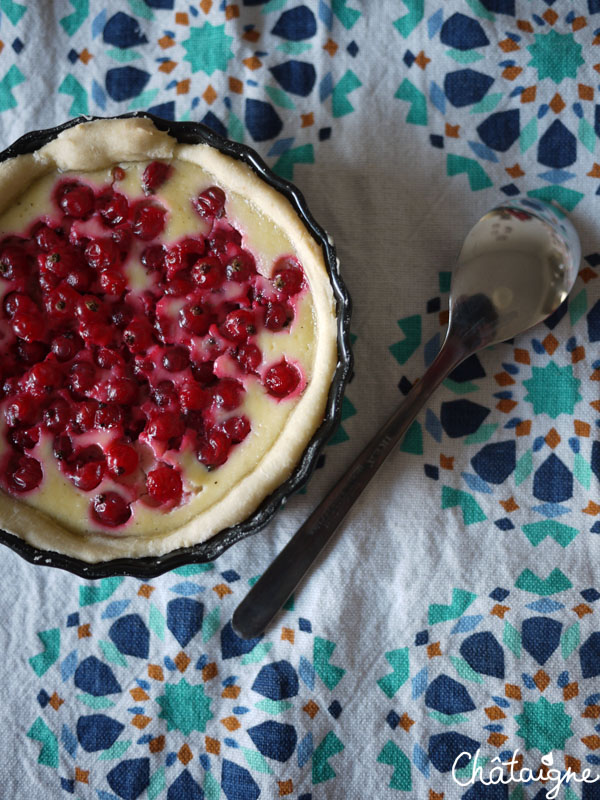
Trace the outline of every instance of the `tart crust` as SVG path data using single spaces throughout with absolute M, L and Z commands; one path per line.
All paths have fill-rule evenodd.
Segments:
M 0 491 L 0 526 L 38 548 L 57 551 L 90 563 L 126 557 L 162 556 L 174 550 L 204 541 L 225 528 L 243 521 L 290 475 L 322 420 L 337 359 L 336 309 L 331 285 L 321 250 L 287 199 L 255 174 L 248 166 L 206 144 L 184 145 L 155 127 L 150 119 L 140 118 L 97 120 L 79 124 L 64 131 L 51 142 L 32 154 L 18 156 L 0 163 L 0 214 L 9 209 L 16 198 L 42 176 L 55 172 L 76 171 L 83 174 L 117 164 L 157 159 L 174 160 L 199 166 L 226 192 L 241 196 L 287 236 L 308 280 L 313 307 L 315 338 L 311 378 L 302 395 L 289 415 L 279 436 L 252 470 L 231 487 L 224 497 L 181 526 L 159 535 L 131 536 L 125 531 L 117 535 L 79 534 L 72 532 L 32 506 Z

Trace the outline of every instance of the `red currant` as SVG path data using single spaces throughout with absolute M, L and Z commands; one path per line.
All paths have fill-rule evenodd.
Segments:
M 274 266 L 272 279 L 274 287 L 287 297 L 294 295 L 300 292 L 303 286 L 304 276 L 302 269 L 296 259 L 286 256 L 277 260 Z
M 120 407 L 120 406 L 113 403 L 106 404 L 100 404 L 96 410 L 94 420 L 94 425 L 96 428 L 107 429 L 115 428 L 121 425 L 123 421 L 123 412 Z
M 244 391 L 242 384 L 235 380 L 229 378 L 225 378 L 220 380 L 213 389 L 213 395 L 214 401 L 217 406 L 225 411 L 229 411 L 235 409 L 240 405 Z
M 59 461 L 63 461 L 65 462 L 69 460 L 73 454 L 73 442 L 68 434 L 62 433 L 54 437 L 53 446 L 53 453 L 55 458 Z
M 162 411 L 150 417 L 146 425 L 147 434 L 149 438 L 165 442 L 173 438 L 177 438 L 183 434 L 185 428 L 184 423 L 180 414 L 172 411 Z
M 27 312 L 18 312 L 13 316 L 12 325 L 15 335 L 23 339 L 27 342 L 38 342 L 43 340 L 45 336 L 46 327 L 42 318 L 39 314 Z
M 287 396 L 293 392 L 299 384 L 301 376 L 297 368 L 284 359 L 280 362 L 270 367 L 264 375 L 263 382 L 269 393 L 274 396 L 280 398 Z
M 85 255 L 88 265 L 95 269 L 106 269 L 113 266 L 119 262 L 119 248 L 112 238 L 101 237 L 90 240 L 85 249 Z
M 181 327 L 196 335 L 202 336 L 207 333 L 212 322 L 212 318 L 210 314 L 205 312 L 201 305 L 196 302 L 190 302 L 181 308 L 179 314 L 179 323 Z
M 59 188 L 57 195 L 58 203 L 60 207 L 66 215 L 75 218 L 83 218 L 87 216 L 92 212 L 94 205 L 94 195 L 92 190 L 89 186 L 76 182 L 62 184 Z
M 189 366 L 189 352 L 184 346 L 173 346 L 165 351 L 162 359 L 162 363 L 165 369 L 170 372 L 181 372 Z
M 173 382 L 169 380 L 162 380 L 152 392 L 152 397 L 156 405 L 160 407 L 167 407 L 176 403 L 178 395 Z
M 141 354 L 146 352 L 151 346 L 153 342 L 152 335 L 152 328 L 145 318 L 134 318 L 125 329 L 123 332 L 123 340 L 131 352 L 135 354 Z
M 250 343 L 246 343 L 237 348 L 236 358 L 242 370 L 246 373 L 251 373 L 255 372 L 262 361 L 262 354 L 260 350 L 255 344 Z
M 95 520 L 108 527 L 118 527 L 125 524 L 130 518 L 132 513 L 130 505 L 127 502 L 121 495 L 113 491 L 107 491 L 95 497 L 92 503 L 92 514 Z
M 42 420 L 44 427 L 53 432 L 60 432 L 64 430 L 70 421 L 71 417 L 71 410 L 70 406 L 64 399 L 59 397 L 49 406 L 48 406 L 44 412 Z
M 161 271 L 165 268 L 165 264 L 166 248 L 162 245 L 152 245 L 146 248 L 145 248 L 141 255 L 141 262 L 142 264 L 148 272 Z
M 150 497 L 155 501 L 161 505 L 169 503 L 174 505 L 180 501 L 183 489 L 181 475 L 179 471 L 167 465 L 160 465 L 148 473 L 146 483 L 147 490 Z
M 45 361 L 35 364 L 30 370 L 26 380 L 26 386 L 34 396 L 40 396 L 50 393 L 61 384 L 63 377 L 59 365 L 52 361 Z
M 211 186 L 204 191 L 193 200 L 193 205 L 196 211 L 202 218 L 209 219 L 219 218 L 223 216 L 226 199 L 226 196 L 222 189 L 216 186 Z
M 19 292 L 11 292 L 4 297 L 3 307 L 5 312 L 8 317 L 12 317 L 19 311 L 31 313 L 36 313 L 38 309 L 34 301 L 26 295 Z
M 38 487 L 41 482 L 43 477 L 43 473 L 41 465 L 35 458 L 24 455 L 16 455 L 9 463 L 6 473 L 6 481 L 8 489 L 13 492 L 21 493 L 30 491 Z
M 274 332 L 278 331 L 289 325 L 289 324 L 293 318 L 293 311 L 289 306 L 278 303 L 270 303 L 267 308 L 264 320 L 265 328 Z
M 38 246 L 43 251 L 48 252 L 57 250 L 64 245 L 64 239 L 57 231 L 45 223 L 41 223 L 36 227 L 32 233 L 32 235 L 35 239 Z
M 244 440 L 249 433 L 250 433 L 251 427 L 250 423 L 246 416 L 234 416 L 228 418 L 221 426 L 223 430 L 234 445 Z
M 142 189 L 146 195 L 153 194 L 171 176 L 173 169 L 171 165 L 158 161 L 152 161 L 145 169 L 142 175 L 141 182 Z
M 191 411 L 197 411 L 202 409 L 209 404 L 209 397 L 206 391 L 195 381 L 185 381 L 179 388 L 179 399 L 182 410 L 186 412 Z
M 73 365 L 70 371 L 70 387 L 73 392 L 77 394 L 85 394 L 94 384 L 96 380 L 96 369 L 92 363 L 85 361 L 79 361 Z
M 14 396 L 5 408 L 4 412 L 7 425 L 13 427 L 20 425 L 29 425 L 36 421 L 38 412 L 38 403 L 28 394 L 25 393 Z
M 228 280 L 240 283 L 248 280 L 256 271 L 254 259 L 251 254 L 247 251 L 239 249 L 239 252 L 228 259 L 226 266 L 226 273 Z
M 65 362 L 71 360 L 79 351 L 82 344 L 80 339 L 69 332 L 66 333 L 55 338 L 52 342 L 51 349 L 59 362 Z
M 106 294 L 114 296 L 119 296 L 127 289 L 127 279 L 123 274 L 115 269 L 106 269 L 101 272 L 100 277 L 100 285 L 102 289 Z
M 36 426 L 28 429 L 22 428 L 15 428 L 9 429 L 8 436 L 9 443 L 17 450 L 22 451 L 33 448 L 39 441 L 39 430 Z
M 192 268 L 192 278 L 197 285 L 203 289 L 218 289 L 222 284 L 225 276 L 223 268 L 218 258 L 211 256 L 207 256 L 197 261 Z
M 139 238 L 143 240 L 150 240 L 155 238 L 163 231 L 165 224 L 166 210 L 161 206 L 148 202 L 141 202 L 137 206 L 134 212 L 133 233 Z
M 18 280 L 26 277 L 28 269 L 28 260 L 24 248 L 14 245 L 7 245 L 0 248 L 0 277 L 9 280 Z
M 110 444 L 106 454 L 107 464 L 109 472 L 116 477 L 126 476 L 131 474 L 138 468 L 139 458 L 137 451 L 132 445 L 122 442 L 117 441 Z
M 213 429 L 199 443 L 197 454 L 198 460 L 205 464 L 209 468 L 213 468 L 222 465 L 227 459 L 231 446 L 231 441 L 225 432 L 219 430 Z
M 222 326 L 222 333 L 229 339 L 235 342 L 242 342 L 256 332 L 256 322 L 254 313 L 247 309 L 237 309 L 228 314 Z
M 100 215 L 105 224 L 111 227 L 121 224 L 127 220 L 129 213 L 129 205 L 125 196 L 117 192 L 108 191 L 102 194 L 98 200 L 97 206 Z

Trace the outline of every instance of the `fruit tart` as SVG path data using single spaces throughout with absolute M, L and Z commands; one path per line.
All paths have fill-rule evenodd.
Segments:
M 197 544 L 246 518 L 290 475 L 323 418 L 337 359 L 336 305 L 322 251 L 288 200 L 246 165 L 206 143 L 182 144 L 144 116 L 87 121 L 68 128 L 36 151 L 0 162 L 0 526 L 34 546 L 89 562 L 162 555 Z

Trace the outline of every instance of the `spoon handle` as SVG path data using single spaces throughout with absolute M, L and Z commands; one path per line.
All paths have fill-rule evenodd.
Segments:
M 458 338 L 449 336 L 435 359 L 420 381 L 416 383 L 398 408 L 367 445 L 350 467 L 297 531 L 240 603 L 233 615 L 232 624 L 237 634 L 246 640 L 260 635 L 294 590 L 325 546 L 356 500 L 394 447 L 401 439 L 425 402 L 449 373 L 469 354 Z

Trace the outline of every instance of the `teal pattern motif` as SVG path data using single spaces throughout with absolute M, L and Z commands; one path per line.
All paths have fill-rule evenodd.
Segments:
M 310 621 L 293 613 L 293 601 L 278 630 L 277 658 L 273 658 L 275 635 L 247 641 L 238 638 L 231 627 L 230 614 L 249 584 L 233 569 L 219 573 L 212 564 L 184 567 L 170 573 L 164 602 L 154 601 L 155 586 L 109 578 L 94 586 L 82 585 L 78 605 L 64 616 L 61 627 L 38 633 L 43 650 L 28 660 L 37 681 L 37 711 L 26 734 L 35 743 L 37 763 L 52 770 L 46 781 L 56 795 L 76 793 L 86 783 L 101 800 L 136 797 L 147 791 L 149 797 L 183 798 L 204 797 L 242 800 L 277 796 L 283 786 L 290 795 L 298 784 L 311 786 L 335 782 L 345 745 L 340 725 L 347 700 L 343 687 L 346 670 L 338 664 L 335 643 L 316 634 Z

